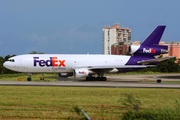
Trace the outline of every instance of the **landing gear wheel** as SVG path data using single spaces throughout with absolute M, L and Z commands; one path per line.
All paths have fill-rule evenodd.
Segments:
M 91 77 L 86 77 L 86 81 L 90 81 L 91 79 Z
M 32 80 L 31 77 L 32 73 L 28 73 L 29 77 L 28 76 L 27 81 L 31 81 Z
M 91 77 L 91 80 L 94 81 L 97 79 L 95 77 Z
M 97 79 L 94 77 L 86 77 L 86 81 L 95 81 Z
M 108 79 L 106 77 L 102 77 L 102 81 L 106 81 Z
M 97 81 L 101 81 L 101 77 L 97 77 L 97 79 L 96 77 Z
M 27 78 L 27 81 L 31 81 L 31 78 Z
M 97 81 L 106 81 L 108 79 L 105 77 L 97 77 L 97 79 L 96 77 Z

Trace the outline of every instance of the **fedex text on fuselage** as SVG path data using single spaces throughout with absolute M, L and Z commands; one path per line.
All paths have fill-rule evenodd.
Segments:
M 40 60 L 39 57 L 33 57 L 34 61 L 34 66 L 38 66 L 39 65 L 41 67 L 47 66 L 48 67 L 52 66 L 53 67 L 62 67 L 60 66 L 65 67 L 66 67 L 65 62 L 67 60 L 58 60 L 57 57 L 50 57 L 50 59 L 48 60 Z
M 152 48 L 149 49 L 143 48 L 143 53 L 157 53 L 155 52 L 157 51 Z

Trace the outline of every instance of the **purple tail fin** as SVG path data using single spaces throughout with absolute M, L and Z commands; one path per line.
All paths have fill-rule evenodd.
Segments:
M 166 26 L 157 26 L 157 27 L 146 39 L 141 45 L 146 46 L 150 46 L 154 44 L 154 45 L 158 45 L 164 31 Z
M 159 42 L 161 38 L 166 26 L 158 26 L 144 41 L 140 46 L 136 46 L 132 45 L 129 47 L 129 52 L 135 56 L 140 56 L 153 57 L 157 55 L 164 54 L 168 53 L 168 46 L 164 45 L 159 45 Z

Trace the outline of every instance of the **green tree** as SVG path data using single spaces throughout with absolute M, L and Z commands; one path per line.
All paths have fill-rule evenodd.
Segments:
M 33 51 L 28 54 L 44 54 L 44 52 L 41 52 Z
M 5 69 L 3 65 L 3 64 L 5 61 L 5 60 L 1 55 L 0 58 L 0 74 L 3 74 Z
M 160 62 L 157 66 L 156 69 L 158 72 L 170 73 L 175 72 L 180 72 L 180 70 L 179 61 L 175 62 L 177 59 L 175 58 L 171 58 L 171 59 Z
M 152 67 L 139 70 L 139 72 L 148 72 L 149 71 L 156 72 L 169 73 L 180 72 L 180 59 L 177 60 L 176 58 L 172 58 L 164 61 L 160 61 L 162 62 L 158 63 L 156 67 Z
M 3 63 L 9 59 L 10 58 L 14 56 L 17 56 L 15 55 L 7 55 L 6 57 L 5 55 L 4 61 L 2 60 L 4 62 L 0 63 L 1 65 L 0 66 L 2 66 L 1 70 L 1 74 L 9 74 L 18 73 L 18 72 L 7 69 L 3 66 Z M 1 59 L 2 59 L 2 58 L 1 57 Z
M 128 52 L 124 55 L 131 56 L 133 55 L 129 53 L 131 52 Z

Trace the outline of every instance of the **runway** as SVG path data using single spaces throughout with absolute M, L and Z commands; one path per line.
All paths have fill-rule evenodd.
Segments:
M 22 81 L 24 82 L 18 81 L 0 81 L 0 85 L 18 86 L 53 86 L 70 87 L 102 87 L 125 88 L 171 88 L 178 89 L 180 88 L 180 84 L 160 83 L 140 83 L 124 82 L 76 82 L 70 81 L 64 82 L 66 81 L 49 82 L 36 82 L 30 81 L 32 82 L 26 81 Z
M 57 78 L 59 81 L 54 82 L 36 81 L 0 81 L 0 85 L 19 86 L 52 86 L 71 87 L 101 87 L 120 88 L 167 88 L 176 89 L 180 89 L 180 83 L 143 83 L 141 82 L 153 81 L 157 81 L 157 79 L 159 79 L 163 81 L 180 81 L 180 75 L 178 74 L 153 74 L 149 75 L 111 75 L 107 76 L 108 80 L 109 81 L 104 82 L 100 81 L 85 81 L 84 77 L 80 79 L 76 78 L 61 78 L 57 77 Z M 44 78 L 47 79 L 49 78 Z

